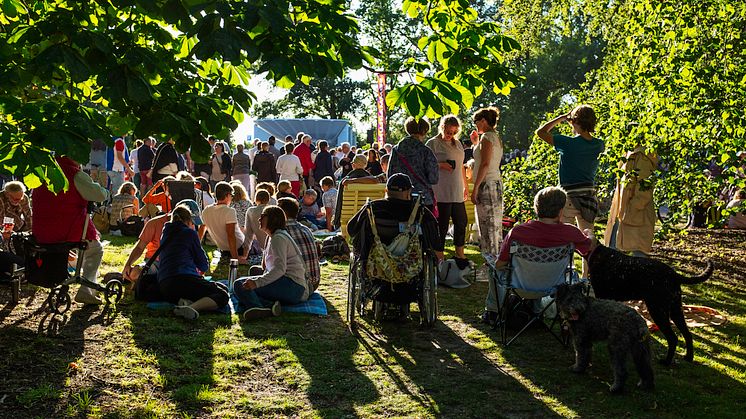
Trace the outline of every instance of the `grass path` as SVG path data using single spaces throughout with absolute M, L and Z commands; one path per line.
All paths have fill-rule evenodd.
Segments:
M 60 323 L 38 311 L 46 291 L 25 286 L 19 306 L 6 305 L 7 291 L 1 290 L 0 301 L 0 417 L 135 417 L 450 417 L 454 418 L 531 417 L 742 417 L 746 402 L 746 350 L 742 342 L 746 330 L 745 283 L 746 277 L 746 235 L 731 232 L 695 231 L 656 246 L 657 255 L 687 274 L 701 271 L 705 257 L 714 258 L 717 271 L 705 285 L 684 288 L 686 304 L 703 304 L 723 311 L 731 321 L 723 327 L 695 329 L 695 364 L 682 361 L 683 339 L 673 368 L 655 366 L 657 391 L 649 395 L 633 388 L 637 378 L 633 371 L 624 396 L 609 396 L 611 369 L 603 344 L 594 348 L 594 364 L 587 375 L 575 376 L 566 370 L 573 361 L 573 351 L 563 348 L 547 334 L 531 333 L 505 349 L 494 332 L 477 321 L 488 285 L 482 281 L 465 290 L 439 289 L 440 321 L 433 330 L 422 330 L 414 321 L 378 324 L 362 321 L 358 338 L 350 334 L 344 321 L 347 265 L 324 266 L 321 289 L 331 313 L 325 317 L 292 314 L 253 323 L 241 323 L 237 316 L 206 315 L 191 323 L 173 317 L 169 312 L 152 311 L 128 297 L 113 311 L 75 306 Z M 107 247 L 103 272 L 114 270 L 127 258 L 131 240 L 107 237 L 112 243 Z M 653 349 L 660 355 L 665 350 L 659 333 Z

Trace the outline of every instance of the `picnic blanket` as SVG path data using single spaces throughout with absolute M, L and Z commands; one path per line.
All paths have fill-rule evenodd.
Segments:
M 728 322 L 726 316 L 714 309 L 706 306 L 684 305 L 683 310 L 688 328 L 695 328 L 707 326 L 720 326 Z M 646 321 L 651 332 L 659 331 L 659 329 L 652 320 L 643 301 L 639 300 L 626 302 L 626 304 L 636 310 Z
M 324 316 L 328 315 L 328 311 L 324 299 L 320 293 L 314 292 L 307 301 L 292 305 L 282 305 L 282 312 L 303 313 Z M 231 292 L 229 304 L 215 311 L 224 314 L 241 314 L 246 308 L 242 306 L 235 295 Z M 164 302 L 152 302 L 147 304 L 147 308 L 155 310 L 171 310 L 176 306 L 171 303 L 163 301 Z M 219 281 L 227 286 L 228 280 L 219 280 Z

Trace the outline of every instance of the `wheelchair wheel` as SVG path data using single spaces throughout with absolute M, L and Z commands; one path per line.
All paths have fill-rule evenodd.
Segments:
M 362 291 L 361 277 L 359 272 L 360 266 L 360 262 L 356 260 L 350 267 L 348 278 L 347 312 L 347 320 L 351 328 L 354 327 L 356 314 L 363 315 L 363 307 L 361 291 Z
M 385 303 L 378 301 L 374 300 L 372 303 L 373 319 L 378 322 L 382 322 L 384 320 L 387 308 Z
M 65 286 L 62 286 L 51 289 L 47 300 L 51 313 L 61 315 L 68 311 L 71 305 L 71 299 L 69 295 L 69 287 Z
M 421 325 L 428 328 L 433 326 L 437 319 L 437 269 L 432 255 L 427 255 L 423 267 L 423 284 L 419 302 L 418 302 L 420 313 Z
M 114 304 L 118 303 L 121 299 L 123 294 L 123 286 L 120 281 L 115 279 L 108 282 L 105 287 L 104 295 L 106 302 L 110 304 Z

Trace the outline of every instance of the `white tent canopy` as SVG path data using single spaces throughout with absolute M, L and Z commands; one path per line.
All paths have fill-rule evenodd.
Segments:
M 318 140 L 325 140 L 329 143 L 330 147 L 336 146 L 346 141 L 352 145 L 356 144 L 355 136 L 349 121 L 340 119 L 259 119 L 254 122 L 254 137 L 266 141 L 269 136 L 274 135 L 277 141 L 283 142 L 285 136 L 290 135 L 294 137 L 299 132 L 303 132 L 312 136 L 314 142 Z

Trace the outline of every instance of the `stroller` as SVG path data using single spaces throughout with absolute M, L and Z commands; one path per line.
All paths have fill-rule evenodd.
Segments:
M 92 282 L 81 276 L 81 272 L 84 260 L 84 252 L 87 248 L 88 244 L 85 239 L 89 223 L 84 224 L 81 241 L 49 244 L 39 244 L 32 235 L 25 234 L 24 239 L 24 274 L 27 281 L 32 284 L 50 289 L 46 302 L 52 314 L 63 314 L 71 307 L 71 299 L 69 293 L 69 287 L 73 284 L 79 284 L 96 290 L 102 293 L 107 304 L 115 304 L 120 301 L 123 294 L 123 283 L 115 278 L 103 285 Z M 70 272 L 68 268 L 71 251 L 76 251 L 78 256 L 74 271 Z M 89 218 L 94 210 L 94 203 L 89 202 L 87 212 Z

